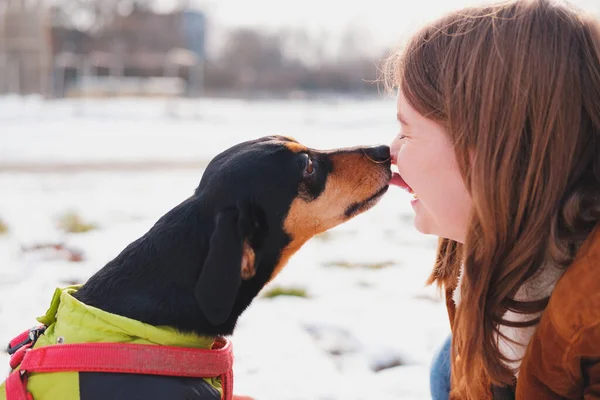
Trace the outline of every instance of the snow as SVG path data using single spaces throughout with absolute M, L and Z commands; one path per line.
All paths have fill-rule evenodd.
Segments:
M 289 101 L 115 99 L 47 101 L 37 98 L 0 97 L 0 218 L 9 226 L 9 233 L 0 237 L 0 343 L 7 343 L 12 337 L 34 324 L 36 317 L 45 313 L 55 287 L 84 281 L 151 226 L 161 215 L 190 195 L 199 182 L 205 164 L 220 151 L 240 141 L 272 134 L 291 135 L 306 145 L 317 148 L 389 143 L 396 132 L 394 98 L 368 100 L 344 99 Z M 256 400 L 429 399 L 428 378 L 430 360 L 449 332 L 444 302 L 435 288 L 424 286 L 435 256 L 436 238 L 419 234 L 413 227 L 409 195 L 394 186 L 374 209 L 308 242 L 290 261 L 287 267 L 264 291 L 276 286 L 305 288 L 309 297 L 257 298 L 240 319 L 233 339 L 235 355 L 235 393 L 253 396 Z M 73 210 L 85 220 L 97 224 L 99 229 L 79 234 L 62 234 L 55 225 L 58 216 Z M 23 247 L 59 242 L 83 252 L 85 260 L 74 264 L 49 250 L 23 252 Z M 161 168 L 135 168 L 136 163 L 159 163 Z M 8 356 L 1 352 L 0 363 L 8 369 Z

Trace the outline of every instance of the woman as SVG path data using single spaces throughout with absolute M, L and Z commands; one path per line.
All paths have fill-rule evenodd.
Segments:
M 437 259 L 430 281 L 439 284 L 445 291 L 452 332 L 450 399 L 515 398 L 519 399 L 600 398 L 600 272 L 600 171 L 600 22 L 569 7 L 542 0 L 530 0 L 466 9 L 450 14 L 424 27 L 413 36 L 404 50 L 389 59 L 386 81 L 398 90 L 397 111 L 401 130 L 391 147 L 399 173 L 391 181 L 414 194 L 415 226 L 420 232 L 440 236 Z

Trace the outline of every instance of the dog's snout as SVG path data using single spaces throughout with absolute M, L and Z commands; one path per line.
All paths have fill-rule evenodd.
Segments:
M 370 147 L 364 150 L 365 154 L 371 159 L 376 162 L 384 162 L 390 159 L 390 150 L 389 146 L 383 145 L 379 146 Z

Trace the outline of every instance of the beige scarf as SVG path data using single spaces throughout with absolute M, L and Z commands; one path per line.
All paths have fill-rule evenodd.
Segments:
M 511 368 L 517 377 L 522 358 L 536 327 L 536 325 L 524 328 L 517 328 L 501 325 L 499 329 L 507 338 L 497 336 L 498 346 L 502 354 L 510 360 L 514 361 L 506 363 L 507 367 Z M 535 301 L 550 296 L 557 282 L 564 270 L 553 266 L 548 266 L 543 268 L 535 275 L 523 284 L 515 296 L 515 300 L 522 301 Z M 518 314 L 508 310 L 504 315 L 504 319 L 513 322 L 521 322 L 530 320 L 540 316 L 542 313 L 530 314 Z M 461 299 L 460 292 L 462 281 L 463 271 L 462 266 L 460 273 L 457 286 L 453 293 L 453 300 L 457 308 Z

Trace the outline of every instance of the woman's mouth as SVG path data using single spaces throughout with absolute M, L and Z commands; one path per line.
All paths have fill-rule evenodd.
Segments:
M 391 185 L 397 186 L 407 191 L 411 194 L 412 194 L 414 199 L 418 199 L 417 195 L 414 192 L 410 186 L 408 185 L 397 171 L 393 170 L 392 172 L 392 176 L 389 183 Z

